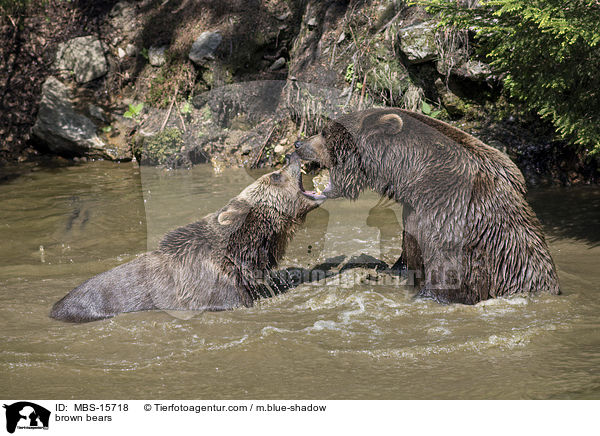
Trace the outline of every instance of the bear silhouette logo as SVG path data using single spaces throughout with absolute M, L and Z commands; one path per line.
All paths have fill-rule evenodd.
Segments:
M 11 405 L 2 405 L 6 410 L 6 428 L 9 433 L 14 433 L 17 427 L 29 429 L 40 429 L 38 428 L 48 429 L 50 416 L 50 411 L 34 403 L 22 401 L 14 403 Z

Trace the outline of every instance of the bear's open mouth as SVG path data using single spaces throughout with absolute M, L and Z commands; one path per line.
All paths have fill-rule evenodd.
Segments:
M 298 176 L 298 182 L 299 188 L 302 194 L 314 201 L 321 201 L 327 199 L 326 193 L 331 189 L 331 184 L 329 180 L 329 175 L 327 169 L 324 172 L 313 178 L 314 191 L 306 190 L 304 188 L 302 178 L 302 174 L 304 171 L 300 172 Z M 326 183 L 325 189 L 321 190 L 320 187 Z

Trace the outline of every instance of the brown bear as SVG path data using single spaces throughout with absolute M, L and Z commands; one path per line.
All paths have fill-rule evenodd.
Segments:
M 282 257 L 287 244 L 297 225 L 301 223 L 307 213 L 320 205 L 326 197 L 303 189 L 299 161 L 295 160 L 281 170 L 262 176 L 221 209 L 196 222 L 172 231 L 163 238 L 157 250 L 147 253 L 132 261 L 95 276 L 74 289 L 53 306 L 50 316 L 56 319 L 73 322 L 85 322 L 111 317 L 120 313 L 155 309 L 174 310 L 223 310 L 252 305 L 264 289 L 261 284 Z
M 331 198 L 343 196 L 355 200 L 363 189 L 370 188 L 382 195 L 403 203 L 403 251 L 399 262 L 416 276 L 420 296 L 434 299 L 440 302 L 473 304 L 490 298 L 521 293 L 546 292 L 559 295 L 557 274 L 537 218 L 523 196 L 526 191 L 524 179 L 519 170 L 505 154 L 447 123 L 417 113 L 395 108 L 365 110 L 345 115 L 328 123 L 322 132 L 304 141 L 296 141 L 296 152 L 302 159 L 315 162 L 330 171 L 330 181 L 323 194 Z

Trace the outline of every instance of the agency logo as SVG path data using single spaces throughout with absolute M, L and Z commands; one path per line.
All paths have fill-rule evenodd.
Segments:
M 9 433 L 14 433 L 16 429 L 48 429 L 50 416 L 50 411 L 34 403 L 23 401 L 21 402 L 17 402 L 10 405 L 2 405 L 6 410 L 6 428 Z

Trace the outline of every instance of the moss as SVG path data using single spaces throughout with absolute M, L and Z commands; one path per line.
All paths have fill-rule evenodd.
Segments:
M 137 152 L 141 157 L 142 164 L 159 165 L 164 164 L 169 157 L 179 152 L 183 144 L 182 132 L 176 128 L 167 128 L 156 135 L 145 139 L 137 147 L 141 146 L 141 150 Z

